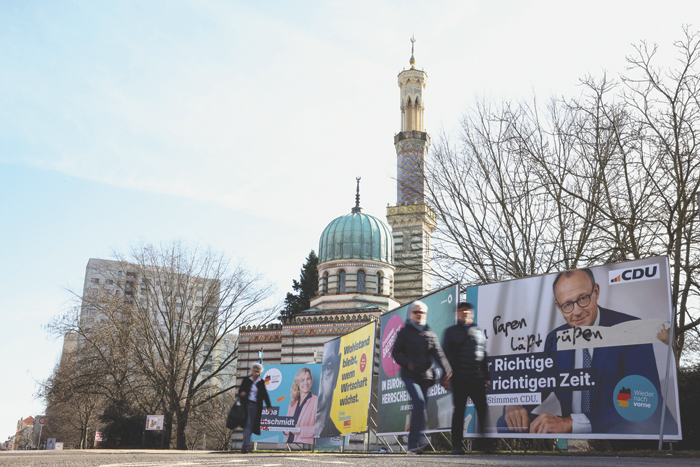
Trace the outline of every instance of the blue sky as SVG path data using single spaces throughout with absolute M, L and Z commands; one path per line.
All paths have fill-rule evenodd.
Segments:
M 637 41 L 659 42 L 661 64 L 673 59 L 672 41 L 681 37 L 681 25 L 700 16 L 698 1 L 651 2 L 483 1 L 296 2 L 180 1 L 0 1 L 0 348 L 4 378 L 0 388 L 0 436 L 11 435 L 18 419 L 42 412 L 34 381 L 48 377 L 60 353 L 61 341 L 50 338 L 43 326 L 69 306 L 74 292 L 80 292 L 88 258 L 127 252 L 131 244 L 179 239 L 224 251 L 276 282 L 282 298 L 326 224 L 354 205 L 355 176 L 362 175 L 362 205 L 367 213 L 384 218 L 386 203 L 395 203 L 395 155 L 392 136 L 399 130 L 399 97 L 396 75 L 409 64 L 411 35 L 415 33 L 417 67 L 427 71 L 426 128 L 431 134 L 454 133 L 464 112 L 480 97 L 499 100 L 579 93 L 576 81 L 587 73 L 617 75 Z

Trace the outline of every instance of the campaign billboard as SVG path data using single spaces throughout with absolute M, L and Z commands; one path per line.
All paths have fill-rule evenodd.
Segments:
M 324 345 L 321 379 L 314 438 L 327 438 L 352 433 L 368 431 L 369 406 L 370 402 L 376 327 L 374 322 L 339 338 L 331 340 Z
M 467 290 L 467 300 L 475 305 L 476 322 L 485 332 L 491 383 L 487 393 L 488 410 L 485 435 L 494 437 L 603 439 L 608 438 L 658 439 L 661 427 L 662 409 L 666 407 L 664 434 L 665 439 L 681 439 L 675 360 L 668 355 L 672 319 L 668 260 L 665 256 L 472 287 Z
M 381 316 L 380 352 L 377 429 L 377 435 L 407 434 L 410 421 L 411 402 L 400 375 L 400 368 L 393 358 L 391 353 L 398 333 L 404 326 L 408 318 L 409 303 Z M 455 324 L 455 313 L 459 295 L 459 284 L 454 284 L 419 299 L 428 306 L 427 324 L 441 342 L 446 328 Z M 426 407 L 427 417 L 426 432 L 446 431 L 450 429 L 453 407 L 451 394 L 437 383 L 429 389 Z M 474 413 L 474 408 L 470 407 L 466 411 Z
M 321 372 L 321 364 L 278 364 L 276 365 L 266 365 L 262 376 L 272 405 L 269 409 L 264 406 L 261 418 L 261 435 L 252 435 L 252 441 L 267 443 L 297 443 L 314 444 L 313 436 L 320 376 Z

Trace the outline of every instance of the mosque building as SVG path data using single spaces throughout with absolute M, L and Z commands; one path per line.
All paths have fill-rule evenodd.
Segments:
M 312 307 L 281 323 L 241 327 L 238 344 L 239 379 L 247 375 L 251 364 L 259 360 L 262 351 L 264 364 L 320 363 L 325 342 L 353 331 L 373 321 L 377 321 L 382 314 L 428 293 L 431 289 L 428 271 L 431 237 L 436 225 L 436 215 L 425 202 L 425 180 L 423 176 L 423 165 L 428 153 L 430 139 L 424 128 L 424 93 L 428 74 L 415 68 L 413 41 L 409 68 L 398 74 L 400 93 L 401 131 L 394 136 L 397 159 L 397 205 L 387 207 L 387 222 L 361 211 L 358 177 L 355 205 L 349 213 L 333 219 L 322 232 L 318 247 L 319 295 L 310 301 Z

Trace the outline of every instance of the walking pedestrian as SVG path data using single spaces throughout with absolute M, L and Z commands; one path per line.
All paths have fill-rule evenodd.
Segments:
M 443 374 L 442 382 L 445 386 L 451 375 L 451 368 L 441 348 L 436 335 L 428 326 L 426 321 L 428 308 L 423 302 L 417 301 L 408 307 L 408 317 L 404 326 L 398 333 L 392 353 L 393 358 L 401 367 L 401 376 L 412 402 L 411 417 L 408 440 L 408 454 L 421 454 L 427 442 L 418 443 L 425 426 L 426 417 L 425 412 L 427 392 L 430 387 L 437 382 L 432 369 L 433 361 L 442 368 Z
M 463 454 L 464 450 L 462 446 L 464 418 L 467 398 L 471 398 L 476 408 L 478 421 L 478 433 L 483 435 L 487 409 L 485 389 L 490 385 L 490 377 L 486 357 L 484 332 L 474 324 L 473 306 L 467 302 L 460 302 L 456 311 L 458 323 L 445 330 L 443 341 L 443 348 L 453 372 L 450 382 L 452 392 L 454 409 L 452 420 L 452 436 L 453 454 Z
M 239 389 L 239 396 L 247 409 L 247 419 L 245 428 L 241 453 L 247 453 L 252 447 L 251 439 L 252 433 L 260 436 L 260 423 L 264 401 L 269 409 L 271 404 L 265 385 L 265 383 L 261 377 L 263 366 L 259 363 L 253 363 L 248 377 L 244 378 Z

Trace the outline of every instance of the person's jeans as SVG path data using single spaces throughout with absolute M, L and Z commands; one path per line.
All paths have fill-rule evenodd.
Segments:
M 247 416 L 246 425 L 244 429 L 244 434 L 242 448 L 244 450 L 249 450 L 252 448 L 252 444 L 251 440 L 253 425 L 255 420 L 257 409 L 257 402 L 249 401 L 247 407 Z
M 402 378 L 412 402 L 411 420 L 410 425 L 408 439 L 408 450 L 418 448 L 418 441 L 422 432 L 425 428 L 425 422 L 426 418 L 425 411 L 427 392 L 430 386 L 430 382 L 426 381 L 418 381 L 406 378 Z

